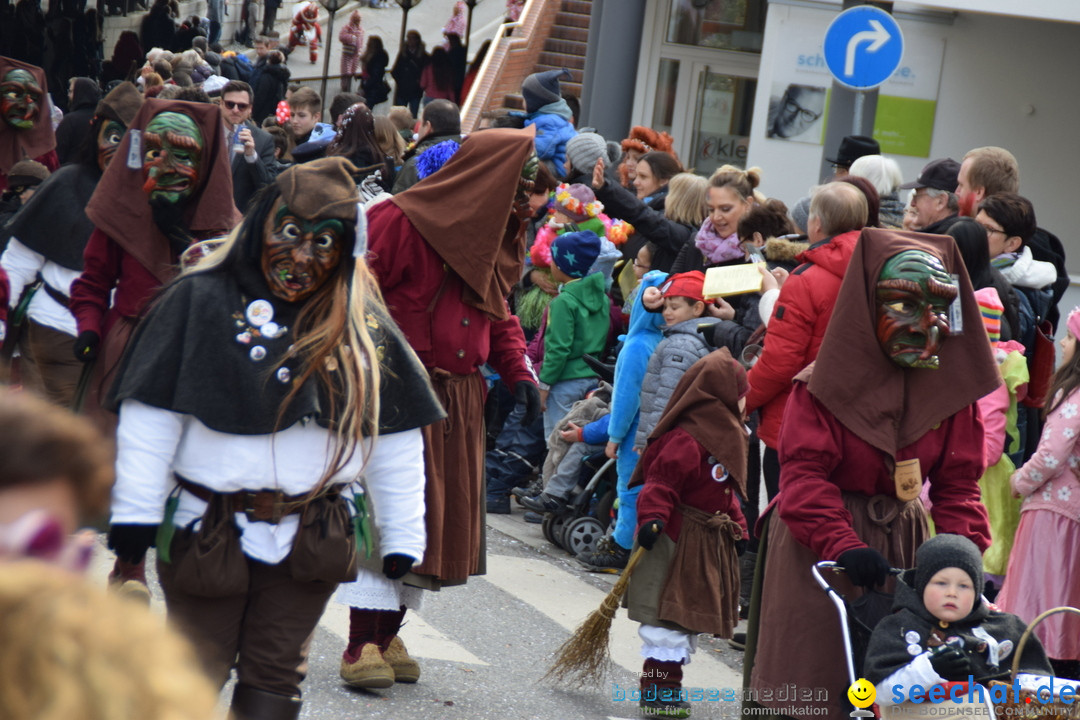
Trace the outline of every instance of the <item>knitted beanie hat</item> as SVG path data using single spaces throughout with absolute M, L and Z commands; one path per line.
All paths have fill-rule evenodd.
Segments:
M 807 196 L 798 200 L 790 209 L 788 214 L 790 218 L 803 233 L 807 232 L 810 204 L 811 198 Z
M 983 592 L 984 584 L 982 554 L 974 543 L 966 537 L 952 534 L 939 534 L 923 543 L 916 552 L 915 589 L 921 599 L 928 583 L 935 574 L 944 568 L 955 567 L 965 571 L 972 580 L 976 595 L 976 608 Z
M 987 287 L 976 291 L 974 294 L 979 307 L 983 322 L 992 343 L 1000 341 L 1001 321 L 1004 307 L 995 288 Z
M 603 209 L 603 205 L 597 201 L 593 190 L 584 184 L 567 185 L 563 183 L 556 188 L 555 195 L 556 209 L 564 214 L 577 224 L 597 216 Z
M 703 291 L 705 276 L 701 271 L 691 271 L 672 275 L 668 279 L 660 288 L 663 297 L 683 297 L 693 302 L 699 301 L 704 302 Z
M 576 232 L 566 233 L 557 237 L 552 244 L 551 253 L 553 264 L 571 278 L 581 278 L 588 274 L 589 270 L 596 260 L 600 253 L 601 247 L 599 236 L 591 230 L 585 230 Z
M 573 77 L 567 69 L 540 72 L 529 75 L 522 84 L 522 92 L 526 105 L 526 111 L 530 114 L 534 113 L 543 107 L 552 103 L 558 102 L 561 98 L 559 79 L 564 78 L 569 79 Z
M 598 158 L 604 157 L 607 162 L 607 148 L 604 138 L 597 133 L 589 132 L 584 132 L 576 135 L 567 142 L 566 149 L 566 155 L 570 162 L 573 169 L 584 174 L 591 175 Z

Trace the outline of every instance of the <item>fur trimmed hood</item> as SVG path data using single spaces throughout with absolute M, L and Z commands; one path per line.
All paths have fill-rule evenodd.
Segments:
M 778 238 L 772 237 L 766 240 L 764 247 L 764 254 L 769 261 L 776 262 L 798 262 L 796 256 L 809 248 L 809 242 L 805 240 L 805 236 L 786 236 Z

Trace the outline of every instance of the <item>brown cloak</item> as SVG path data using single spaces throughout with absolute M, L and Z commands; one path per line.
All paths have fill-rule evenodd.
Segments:
M 864 228 L 840 289 L 837 301 L 809 380 L 808 389 L 843 425 L 869 444 L 894 457 L 898 449 L 910 445 L 936 425 L 993 391 L 1001 382 L 964 263 L 951 237 L 884 229 Z M 940 259 L 948 272 L 959 277 L 963 332 L 951 335 L 941 344 L 939 369 L 899 368 L 882 350 L 876 336 L 876 283 L 886 260 L 907 249 L 922 249 Z
M 459 150 L 441 169 L 392 199 L 426 241 L 465 283 L 462 300 L 498 320 L 507 319 L 506 299 L 512 287 L 520 278 L 524 256 L 524 224 L 510 213 L 523 166 L 534 150 L 535 130 L 531 127 L 525 130 L 491 129 L 473 133 L 464 140 Z M 488 211 L 478 212 L 478 207 L 484 207 Z

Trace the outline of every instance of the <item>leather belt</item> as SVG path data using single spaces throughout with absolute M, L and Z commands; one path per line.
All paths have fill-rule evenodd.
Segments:
M 299 513 L 306 504 L 307 494 L 287 495 L 281 490 L 265 490 L 252 491 L 246 490 L 228 493 L 218 493 L 174 474 L 175 479 L 181 488 L 202 500 L 208 502 L 216 495 L 226 496 L 233 512 L 242 513 L 252 522 L 263 522 L 277 524 L 287 515 Z
M 45 281 L 40 274 L 36 277 L 42 281 L 41 287 L 50 298 L 65 308 L 69 308 L 70 304 L 70 298 L 59 290 L 53 287 Z

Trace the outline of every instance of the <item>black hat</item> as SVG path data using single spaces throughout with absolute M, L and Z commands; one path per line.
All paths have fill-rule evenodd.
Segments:
M 880 144 L 872 137 L 857 135 L 848 135 L 842 139 L 835 159 L 826 159 L 832 164 L 843 167 L 849 167 L 854 161 L 863 156 L 880 154 Z
M 923 543 L 916 552 L 915 589 L 921 599 L 928 583 L 935 574 L 944 568 L 955 567 L 964 571 L 971 577 L 977 598 L 983 594 L 984 584 L 982 554 L 974 543 L 966 537 L 950 534 L 939 534 Z M 980 605 L 977 600 L 976 608 Z
M 950 158 L 946 158 L 932 161 L 925 166 L 916 180 L 899 186 L 900 189 L 931 188 L 955 193 L 958 185 L 958 174 L 960 170 L 960 163 Z

